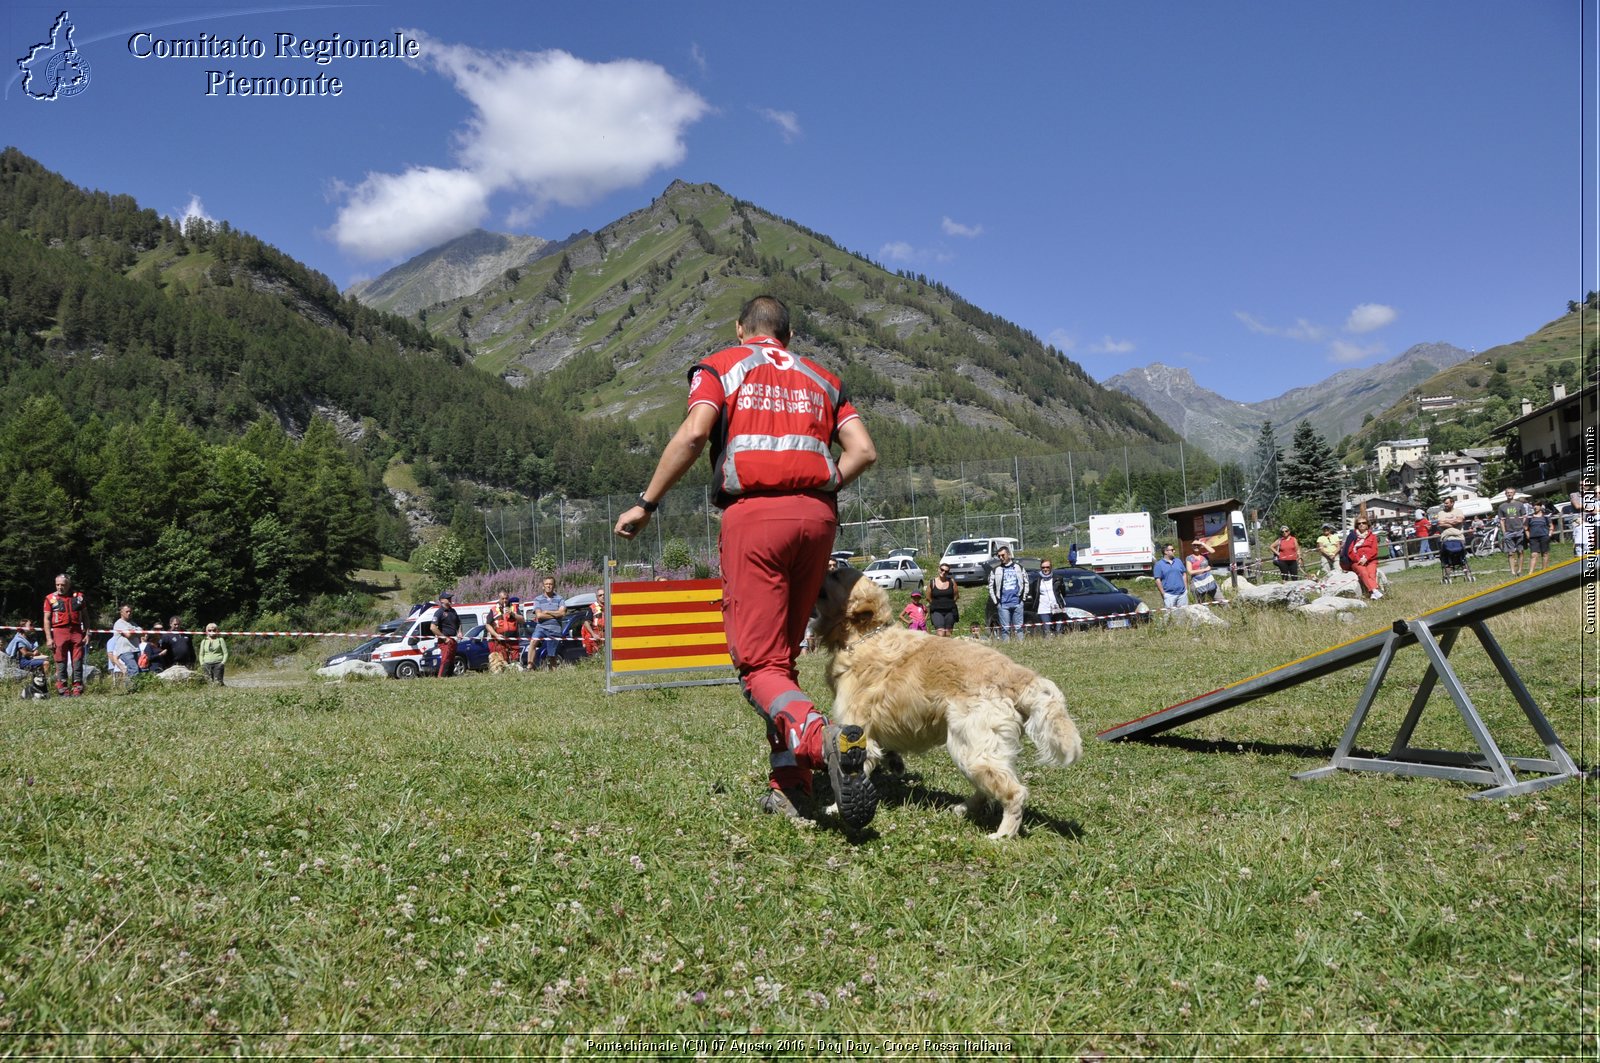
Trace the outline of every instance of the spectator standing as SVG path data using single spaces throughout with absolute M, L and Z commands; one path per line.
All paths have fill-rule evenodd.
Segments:
M 1517 499 L 1517 490 L 1513 487 L 1506 487 L 1504 494 L 1504 500 L 1497 509 L 1498 519 L 1512 579 L 1522 575 L 1522 559 L 1527 539 L 1527 517 L 1532 512 L 1527 503 Z
M 131 620 L 132 606 L 124 603 L 119 608 L 119 617 L 113 624 L 113 632 L 107 644 L 108 667 L 125 678 L 131 678 L 141 670 L 138 661 L 141 633 Z
M 770 753 L 769 785 L 760 805 L 767 812 L 799 817 L 798 803 L 809 799 L 813 770 L 827 767 L 843 822 L 852 829 L 866 826 L 876 812 L 877 796 L 865 771 L 866 747 L 860 727 L 831 724 L 798 686 L 797 651 L 824 579 L 837 528 L 837 492 L 876 462 L 876 451 L 869 432 L 834 374 L 786 349 L 792 337 L 788 308 L 778 299 L 763 294 L 744 304 L 734 330 L 740 345 L 714 353 L 691 370 L 688 411 L 636 505 L 619 517 L 615 534 L 630 540 L 645 526 L 667 491 L 690 469 L 709 441 L 717 505 L 723 509 L 720 549 L 727 638 L 746 698 L 765 719 Z M 836 462 L 832 445 L 843 448 Z
M 1437 517 L 1436 524 L 1441 540 L 1441 553 L 1444 541 L 1448 540 L 1464 542 L 1466 521 L 1462 513 L 1455 509 L 1455 499 L 1447 496 L 1443 501 L 1441 509 Z
M 1379 555 L 1379 544 L 1377 535 L 1367 518 L 1358 518 L 1349 537 L 1349 553 L 1352 567 L 1366 596 L 1374 600 L 1383 599 L 1383 594 L 1378 583 L 1377 566 Z
M 180 666 L 192 668 L 195 662 L 192 640 L 186 632 L 182 619 L 175 615 L 170 618 L 167 635 L 161 640 L 165 651 L 165 667 Z
M 438 677 L 445 678 L 452 675 L 460 629 L 460 618 L 453 606 L 453 593 L 445 592 L 438 595 L 438 605 L 430 625 L 432 633 L 436 640 L 439 651 Z
M 1551 519 L 1542 500 L 1532 503 L 1531 512 L 1526 519 L 1526 531 L 1529 554 L 1528 574 L 1538 571 L 1548 564 Z
M 523 630 L 522 618 L 510 599 L 509 591 L 501 591 L 496 603 L 490 610 L 486 625 L 486 635 L 489 651 L 489 669 L 492 675 L 505 671 L 508 663 L 516 660 Z
M 930 625 L 937 636 L 950 637 L 959 618 L 959 588 L 950 575 L 949 564 L 940 564 L 935 578 L 929 583 Z
M 1586 477 L 1580 480 L 1578 489 L 1570 494 L 1569 499 L 1573 512 L 1572 542 L 1575 556 L 1581 556 L 1591 549 L 1596 523 L 1597 501 L 1593 482 Z
M 1153 575 L 1162 592 L 1164 608 L 1173 609 L 1186 605 L 1188 601 L 1188 583 L 1183 562 L 1178 559 L 1175 545 L 1165 544 L 1161 558 L 1154 563 Z
M 1405 532 L 1403 524 L 1398 519 L 1390 522 L 1386 529 L 1389 554 L 1390 558 L 1403 556 L 1404 551 L 1404 542 Z
M 1043 559 L 1038 574 L 1030 575 L 1028 599 L 1033 603 L 1042 633 L 1048 636 L 1059 633 L 1064 629 L 1066 617 L 1065 610 L 1066 589 L 1062 573 L 1054 572 L 1051 560 Z
M 1028 579 L 1025 570 L 1013 560 L 1009 547 L 1001 546 L 997 553 L 998 562 L 991 570 L 988 583 L 990 599 L 996 606 L 1002 641 L 1009 641 L 1013 635 L 1020 640 L 1023 636 L 1022 622 L 1024 601 L 1028 586 Z
M 567 614 L 563 597 L 556 593 L 556 580 L 550 575 L 543 579 L 541 593 L 533 598 L 536 624 L 533 633 L 536 649 L 532 666 L 536 671 L 542 662 L 549 661 L 548 668 L 553 671 L 560 663 L 560 638 L 562 634 L 562 623 Z
M 1197 539 L 1193 542 L 1190 555 L 1184 560 L 1189 582 L 1189 588 L 1196 602 L 1212 602 L 1216 600 L 1218 592 L 1218 584 L 1209 561 L 1209 547 L 1202 541 Z
M 583 623 L 581 633 L 585 654 L 591 657 L 603 648 L 607 621 L 605 612 L 606 602 L 604 591 L 596 591 L 595 599 L 590 608 L 590 614 Z
M 157 623 L 143 633 L 139 649 L 138 662 L 141 672 L 154 673 L 158 674 L 165 669 L 162 641 L 164 632 L 161 624 Z
M 1337 567 L 1339 550 L 1342 542 L 1342 537 L 1337 533 L 1333 524 L 1329 522 L 1324 522 L 1321 527 L 1321 533 L 1316 541 L 1316 548 L 1322 560 L 1324 569 L 1324 575 L 1331 575 Z
M 31 618 L 24 618 L 6 648 L 5 653 L 18 668 L 27 671 L 43 670 L 43 660 L 38 653 L 38 644 Z
M 198 661 L 207 680 L 221 686 L 225 686 L 224 676 L 226 664 L 228 660 L 228 648 L 225 639 L 220 636 L 218 626 L 215 622 L 206 624 L 205 633 L 198 647 Z
M 1275 564 L 1282 579 L 1299 579 L 1299 544 L 1288 525 L 1280 526 L 1280 537 L 1271 544 Z
M 83 594 L 73 591 L 70 577 L 62 573 L 55 578 L 55 590 L 45 596 L 43 607 L 43 627 L 46 646 L 56 663 L 58 696 L 81 696 L 83 692 L 83 656 L 86 644 L 86 609 Z
M 921 591 L 913 591 L 908 602 L 899 615 L 899 619 L 903 620 L 911 630 L 926 631 L 927 625 L 927 614 L 923 604 Z
M 1433 532 L 1432 525 L 1424 510 L 1418 509 L 1415 515 L 1414 534 L 1419 544 L 1417 556 L 1425 558 L 1432 556 L 1431 539 Z

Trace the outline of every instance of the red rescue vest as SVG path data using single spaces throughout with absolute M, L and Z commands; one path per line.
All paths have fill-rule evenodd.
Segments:
M 81 592 L 74 592 L 67 596 L 53 591 L 45 596 L 44 607 L 49 616 L 49 626 L 53 628 L 63 628 L 83 630 L 84 599 Z
M 842 382 L 829 372 L 773 343 L 753 343 L 717 352 L 691 369 L 714 372 L 720 380 L 725 397 L 712 438 L 711 460 L 718 505 L 725 507 L 740 495 L 810 491 L 837 492 L 841 479 L 830 448 L 842 399 Z

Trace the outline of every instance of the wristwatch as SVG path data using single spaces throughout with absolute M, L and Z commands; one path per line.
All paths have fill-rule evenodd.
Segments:
M 642 491 L 638 497 L 638 505 L 648 514 L 654 514 L 659 508 L 659 502 L 649 500 Z

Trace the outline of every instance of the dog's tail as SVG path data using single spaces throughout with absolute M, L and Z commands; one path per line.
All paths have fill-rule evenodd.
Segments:
M 1058 686 L 1045 677 L 1037 677 L 1023 692 L 1018 701 L 1018 706 L 1026 717 L 1025 731 L 1037 749 L 1041 763 L 1057 767 L 1067 767 L 1082 755 L 1082 740 L 1078 730 L 1066 710 L 1065 698 Z

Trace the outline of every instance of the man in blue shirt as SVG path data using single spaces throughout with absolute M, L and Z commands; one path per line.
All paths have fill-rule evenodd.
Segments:
M 535 626 L 532 636 L 537 647 L 532 667 L 535 671 L 547 659 L 552 670 L 560 664 L 559 640 L 566 611 L 563 598 L 556 594 L 556 580 L 548 576 L 543 579 L 543 591 L 533 599 Z
M 31 619 L 24 619 L 20 627 L 7 646 L 5 652 L 20 668 L 27 670 L 42 669 L 43 659 L 37 655 L 37 642 L 33 637 L 34 626 Z
M 1020 640 L 1022 636 L 1023 599 L 1027 589 L 1027 575 L 1020 565 L 1013 561 L 1009 547 L 1001 546 L 997 554 L 997 563 L 991 572 L 989 580 L 989 591 L 991 600 L 996 605 L 1002 641 L 1009 641 L 1013 634 Z
M 1187 591 L 1186 576 L 1183 563 L 1176 557 L 1176 547 L 1170 544 L 1164 547 L 1162 558 L 1154 564 L 1153 575 L 1161 589 L 1165 607 L 1169 609 L 1181 607 L 1187 603 Z

